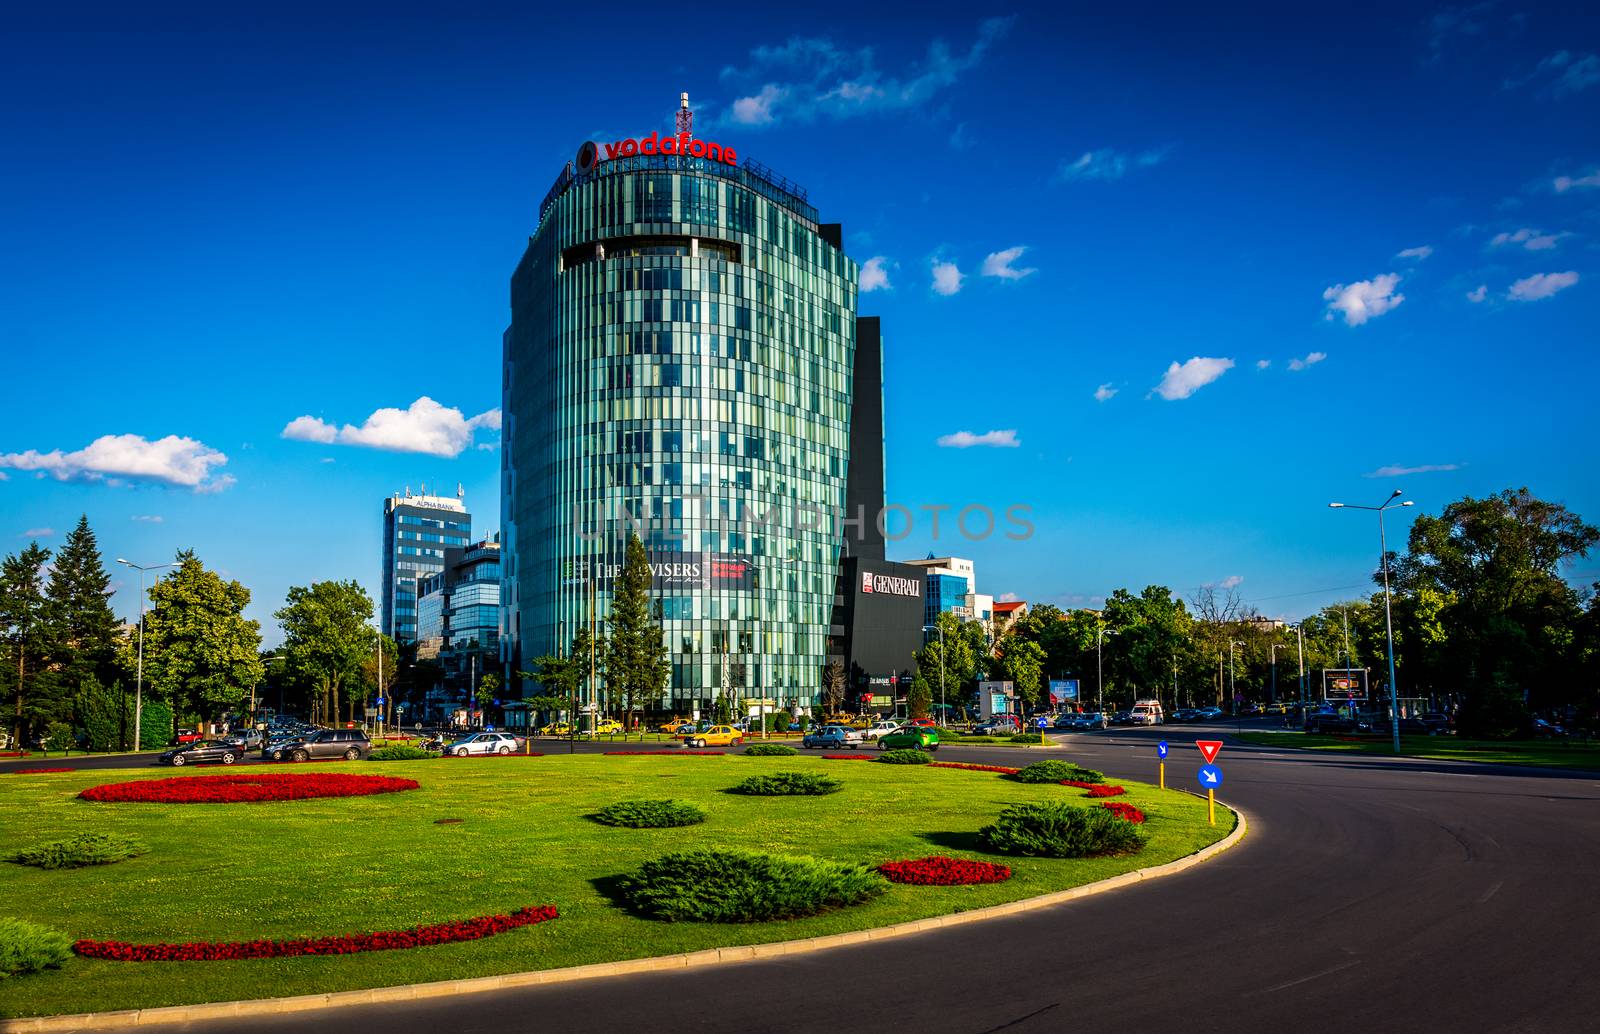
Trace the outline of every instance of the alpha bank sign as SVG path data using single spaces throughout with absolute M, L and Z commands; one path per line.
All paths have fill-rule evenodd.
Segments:
M 920 598 L 922 582 L 917 579 L 897 576 L 884 575 L 861 571 L 863 593 L 884 594 Z

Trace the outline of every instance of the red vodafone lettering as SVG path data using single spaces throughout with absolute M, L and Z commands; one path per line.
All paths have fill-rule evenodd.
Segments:
M 691 137 L 688 133 L 664 136 L 653 133 L 646 137 L 625 139 L 599 145 L 603 156 L 597 156 L 597 161 L 609 161 L 641 155 L 666 155 L 687 156 L 736 167 L 738 163 L 736 150 L 720 144 Z

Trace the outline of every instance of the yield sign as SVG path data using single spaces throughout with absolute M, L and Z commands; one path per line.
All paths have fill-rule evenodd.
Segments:
M 1213 763 L 1223 745 L 1223 741 L 1206 740 L 1204 741 L 1195 741 L 1196 745 L 1201 752 L 1208 766 Z

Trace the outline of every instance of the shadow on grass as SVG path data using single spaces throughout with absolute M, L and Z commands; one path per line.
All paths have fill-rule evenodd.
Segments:
M 982 844 L 976 831 L 966 832 L 954 832 L 941 831 L 918 834 L 919 838 L 937 846 L 950 849 L 973 852 L 993 853 Z
M 587 882 L 618 911 L 639 919 L 652 920 L 659 920 L 659 917 L 635 907 L 626 896 L 624 889 L 627 878 L 625 874 L 615 874 L 592 878 Z

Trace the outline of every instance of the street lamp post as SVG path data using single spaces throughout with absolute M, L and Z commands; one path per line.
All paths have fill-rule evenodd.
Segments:
M 936 630 L 939 635 L 940 648 L 939 655 L 939 677 L 940 699 L 940 726 L 948 719 L 945 700 L 945 647 L 943 627 L 937 623 L 931 626 L 924 625 L 924 631 Z
M 139 750 L 141 745 L 142 707 L 142 674 L 143 638 L 145 619 L 145 572 L 177 567 L 177 563 L 158 565 L 139 565 L 118 557 L 117 563 L 139 571 L 141 576 L 140 589 L 140 616 L 138 630 L 137 666 L 136 677 L 136 697 L 134 751 Z
M 1242 729 L 1242 718 L 1240 704 L 1236 688 L 1234 656 L 1234 647 L 1246 645 L 1241 641 L 1236 641 L 1229 639 L 1228 670 L 1229 694 L 1236 719 L 1236 729 Z
M 1385 603 L 1387 646 L 1388 677 L 1391 700 L 1391 723 L 1393 748 L 1396 754 L 1400 753 L 1399 711 L 1394 652 L 1392 621 L 1391 594 L 1389 580 L 1389 570 L 1383 514 L 1404 493 L 1396 488 L 1391 496 L 1380 506 L 1374 507 L 1335 502 L 1329 504 L 1330 508 L 1346 508 L 1372 511 L 1377 513 L 1380 532 L 1380 545 Z M 1406 500 L 1397 504 L 1406 507 L 1414 505 L 1414 501 Z
M 1097 661 L 1097 707 L 1100 713 L 1104 714 L 1103 699 L 1103 675 L 1102 648 L 1103 640 L 1106 635 L 1117 635 L 1115 631 L 1107 631 L 1102 624 L 1097 629 L 1097 643 L 1096 647 Z

